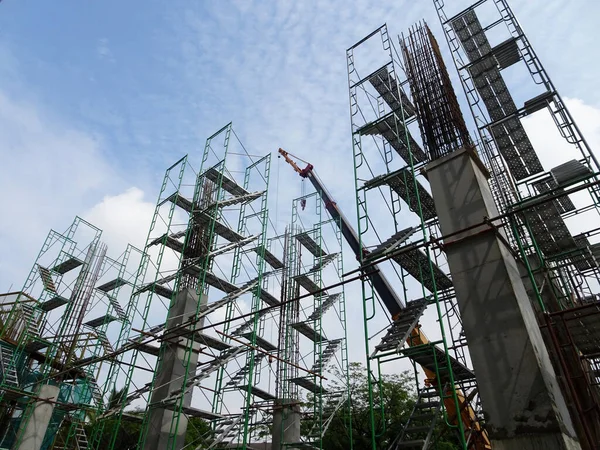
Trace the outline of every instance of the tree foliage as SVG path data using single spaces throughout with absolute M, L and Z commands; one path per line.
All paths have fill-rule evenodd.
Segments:
M 91 430 L 97 426 L 102 426 L 102 431 L 99 448 L 110 448 L 110 444 L 114 435 L 116 435 L 114 448 L 121 450 L 136 449 L 140 436 L 143 418 L 145 411 L 140 409 L 134 409 L 129 411 L 125 411 L 120 421 L 115 418 L 102 419 L 101 424 L 93 417 L 89 417 L 89 421 L 86 427 L 88 430 L 88 435 L 91 435 Z M 193 449 L 202 444 L 208 444 L 212 439 L 212 431 L 210 425 L 202 419 L 197 417 L 191 417 L 188 421 L 185 443 Z M 125 394 L 125 390 L 114 390 L 109 394 L 108 405 L 109 409 L 117 406 L 121 404 Z
M 371 448 L 371 421 L 368 380 L 366 370 L 361 363 L 350 363 L 349 370 L 349 386 L 351 402 L 350 409 L 346 406 L 338 410 L 323 439 L 323 448 L 330 450 L 346 450 L 350 448 L 350 420 L 352 427 L 352 439 L 356 449 Z M 381 382 L 373 385 L 373 403 L 378 411 L 374 418 L 377 448 L 385 449 L 402 429 L 402 425 L 406 422 L 414 405 L 416 398 L 408 373 L 382 375 Z M 343 381 L 334 382 L 335 389 L 343 390 L 345 385 Z
M 370 411 L 368 378 L 366 368 L 361 363 L 350 363 L 349 370 L 349 385 L 351 405 L 339 409 L 335 415 L 323 438 L 322 448 L 329 450 L 346 450 L 350 448 L 350 420 L 351 424 L 353 449 L 370 449 L 372 422 Z M 414 379 L 407 371 L 397 374 L 382 374 L 381 379 L 374 380 L 372 391 L 373 404 L 377 412 L 373 418 L 373 424 L 376 431 L 376 449 L 388 449 L 393 440 L 401 433 L 404 425 L 409 418 L 417 400 L 417 395 L 414 384 Z M 442 421 L 438 419 L 438 426 L 435 433 L 437 450 L 451 450 L 460 448 L 453 443 L 453 436 L 447 433 L 447 427 L 442 426 Z M 337 374 L 338 381 L 333 383 L 335 389 L 344 390 L 344 378 Z

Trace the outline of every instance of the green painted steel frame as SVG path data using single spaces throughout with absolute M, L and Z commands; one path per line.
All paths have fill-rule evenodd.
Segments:
M 354 54 L 355 45 L 347 50 L 347 59 L 350 111 L 350 116 L 352 127 L 352 140 L 359 240 L 363 249 L 365 235 L 371 225 L 368 214 L 367 192 L 359 185 L 359 168 L 368 163 L 362 148 L 361 136 L 356 132 L 357 126 L 354 117 L 360 110 L 357 94 L 357 83 L 353 82 L 352 75 L 356 73 Z M 378 408 L 382 420 L 385 416 L 385 409 L 383 403 L 377 408 L 375 403 L 373 385 L 381 383 L 381 371 L 378 369 L 378 376 L 374 376 L 371 365 L 368 324 L 376 315 L 375 295 L 373 287 L 365 277 L 362 282 L 364 326 L 368 388 L 371 429 L 371 449 L 376 450 L 377 446 L 376 413 Z M 428 243 L 428 226 L 424 219 L 418 187 L 416 165 L 410 147 L 409 134 L 403 102 L 399 102 L 401 111 L 395 111 L 394 118 L 395 127 L 398 136 L 404 133 L 409 156 L 408 167 L 413 173 L 414 190 L 418 209 L 415 213 L 419 216 L 422 242 Z M 439 320 L 441 338 L 439 342 L 443 347 L 445 358 L 444 364 L 449 376 L 450 385 L 455 386 L 443 317 L 433 270 L 433 264 L 430 246 L 425 244 L 424 248 L 428 261 L 429 274 L 421 274 L 421 281 L 424 275 L 428 275 L 433 281 L 433 298 Z M 390 57 L 386 66 L 390 73 L 389 77 L 396 79 L 394 66 L 393 47 L 389 39 L 386 25 L 385 24 L 357 45 L 379 34 L 383 50 Z M 457 429 L 461 448 L 467 448 L 462 421 L 458 421 L 458 425 L 449 424 L 447 412 L 444 407 L 443 412 L 446 425 L 451 428 Z M 392 199 L 392 213 L 396 231 L 398 231 L 399 223 L 396 216 L 398 209 Z M 387 173 L 390 173 L 390 151 L 384 151 L 383 157 Z M 457 412 L 460 408 L 455 387 L 450 394 Z M 438 391 L 443 392 L 440 382 L 438 362 L 436 358 L 436 374 L 438 381 Z M 406 298 L 406 288 L 403 280 L 407 275 L 403 273 L 401 277 L 403 290 Z M 381 116 L 384 110 L 378 102 L 378 112 Z M 423 296 L 427 295 L 423 284 L 421 283 Z M 365 255 L 360 255 L 360 263 L 363 263 Z M 396 198 L 390 189 L 391 199 Z M 381 363 L 377 357 L 377 367 Z M 395 116 L 399 112 L 400 118 Z M 443 393 L 441 398 L 446 398 Z M 383 419 L 380 423 L 385 424 Z

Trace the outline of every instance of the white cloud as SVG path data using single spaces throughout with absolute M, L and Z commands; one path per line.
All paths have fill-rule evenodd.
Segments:
M 580 160 L 585 156 L 573 145 L 568 143 L 560 134 L 549 112 L 545 110 L 523 119 L 523 124 L 525 128 L 545 170 L 549 170 L 568 161 L 575 159 Z M 565 103 L 583 136 L 592 150 L 600 149 L 600 108 L 589 105 L 580 99 L 566 98 Z M 574 235 L 600 227 L 600 223 L 597 211 L 593 209 L 564 220 L 573 235 Z M 569 196 L 577 208 L 583 208 L 592 204 L 592 199 L 588 191 L 581 191 Z M 595 236 L 590 239 L 596 243 L 600 237 Z
M 51 228 L 61 231 L 67 228 L 74 216 L 81 212 L 101 195 L 120 187 L 120 178 L 101 153 L 102 143 L 87 134 L 74 129 L 50 116 L 34 103 L 15 99 L 0 90 L 0 135 L 2 162 L 2 175 L 0 179 L 0 208 L 3 218 L 0 224 L 0 253 L 3 257 L 0 263 L 0 287 L 5 290 L 11 285 L 15 288 L 20 286 L 42 243 L 45 235 Z
M 545 110 L 523 119 L 523 124 L 542 163 L 545 170 L 550 170 L 558 165 L 573 159 L 580 159 L 584 156 L 576 148 L 561 137 L 555 124 L 548 111 Z M 592 150 L 600 148 L 600 108 L 587 104 L 581 99 L 565 98 L 565 103 L 582 133 Z
M 144 200 L 144 192 L 138 188 L 132 187 L 121 193 L 113 196 L 105 196 L 102 201 L 93 206 L 83 217 L 96 226 L 103 230 L 103 240 L 107 242 L 111 250 L 121 251 L 129 243 L 141 249 L 144 245 L 155 207 L 155 204 Z

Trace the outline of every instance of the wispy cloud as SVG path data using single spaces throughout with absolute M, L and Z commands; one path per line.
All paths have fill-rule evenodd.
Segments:
M 61 22 L 52 25 L 64 28 L 62 35 L 43 28 L 31 34 L 30 13 L 22 2 L 3 2 L 3 36 L 0 41 L 0 109 L 3 174 L 1 178 L 3 219 L 0 234 L 0 254 L 16 255 L 1 262 L 0 288 L 22 281 L 48 228 L 64 229 L 76 213 L 84 213 L 104 228 L 106 236 L 115 233 L 115 243 L 144 241 L 146 231 L 145 221 L 157 192 L 164 168 L 186 152 L 197 167 L 205 138 L 232 119 L 237 133 L 252 154 L 263 154 L 281 147 L 313 163 L 347 217 L 355 221 L 353 168 L 348 106 L 345 49 L 387 21 L 392 39 L 414 22 L 426 18 L 443 46 L 443 38 L 431 2 L 402 1 L 375 3 L 368 1 L 295 2 L 229 1 L 192 3 L 180 0 L 169 2 L 132 2 L 136 15 L 118 14 L 123 2 L 104 4 L 108 20 L 92 20 L 90 13 L 53 3 Z M 533 44 L 563 95 L 581 100 L 569 102 L 585 133 L 598 133 L 592 118 L 600 105 L 600 96 L 594 77 L 600 63 L 591 56 L 599 34 L 596 23 L 598 2 L 581 0 L 576 2 L 534 0 L 513 5 Z M 283 227 L 288 219 L 291 199 L 300 195 L 299 179 L 283 161 L 273 158 L 271 198 L 277 202 L 278 226 Z M 531 124 L 530 132 L 534 140 L 547 124 Z M 354 325 L 362 321 L 360 308 L 349 309 Z M 458 10 L 470 1 L 452 2 Z M 362 349 L 359 336 L 352 347 Z M 549 148 L 551 143 L 543 141 L 538 145 Z M 351 302 L 359 297 L 353 289 Z
M 109 41 L 106 37 L 98 39 L 96 50 L 98 55 L 100 59 L 106 60 L 110 62 L 115 62 L 115 59 L 111 50 L 109 46 Z

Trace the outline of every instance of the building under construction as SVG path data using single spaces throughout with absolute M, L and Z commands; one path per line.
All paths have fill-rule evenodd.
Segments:
M 184 157 L 166 170 L 144 249 L 129 246 L 119 255 L 102 243 L 102 231 L 78 217 L 65 233 L 50 232 L 22 289 L 0 296 L 0 449 L 326 449 L 323 440 L 334 420 L 344 425 L 351 448 L 379 450 L 388 412 L 381 393 L 384 374 L 396 371 L 399 363 L 413 368 L 416 397 L 411 412 L 384 447 L 390 450 L 447 448 L 474 449 L 600 449 L 600 217 L 599 165 L 506 1 L 482 0 L 461 10 L 460 1 L 433 0 L 444 35 L 435 37 L 426 22 L 418 23 L 394 39 L 385 24 L 347 49 L 352 152 L 357 212 L 345 216 L 312 166 L 280 148 L 279 153 L 301 179 L 308 179 L 314 189 L 291 202 L 288 227 L 278 231 L 269 217 L 271 156 L 249 153 L 229 123 L 207 139 L 199 166 Z M 370 436 L 353 440 L 345 288 L 360 292 L 363 324 Z M 529 115 L 548 115 L 561 155 L 534 146 L 524 126 Z M 518 95 L 532 94 L 521 101 L 510 88 L 519 79 Z M 356 256 L 357 266 L 343 267 Z M 446 68 L 451 58 L 456 71 Z

